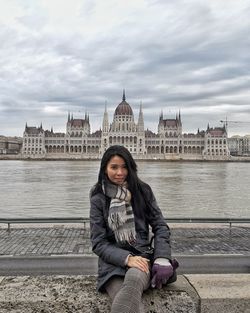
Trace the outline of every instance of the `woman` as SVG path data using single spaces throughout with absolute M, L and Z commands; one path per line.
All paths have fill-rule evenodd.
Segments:
M 141 300 L 142 294 L 150 285 L 154 288 L 161 288 L 163 284 L 175 281 L 176 277 L 175 268 L 179 265 L 171 260 L 170 231 L 166 224 L 149 185 L 141 181 L 137 175 L 137 166 L 129 151 L 123 146 L 114 145 L 107 149 L 102 158 L 97 182 L 90 192 L 90 201 L 91 205 L 90 214 L 91 239 L 93 252 L 99 256 L 98 263 L 98 283 L 97 287 L 99 291 L 106 291 L 112 299 L 111 313 L 143 312 Z M 154 242 L 154 250 L 150 246 L 150 236 L 149 225 L 152 229 Z

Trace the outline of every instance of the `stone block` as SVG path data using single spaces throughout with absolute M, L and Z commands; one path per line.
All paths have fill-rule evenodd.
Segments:
M 250 274 L 194 274 L 190 275 L 184 275 L 196 290 L 199 295 L 200 299 L 200 313 L 211 313 L 250 313 Z
M 85 312 L 94 313 L 106 313 L 110 312 L 110 300 L 106 294 L 101 294 L 96 291 L 96 276 L 40 276 L 36 277 L 26 276 L 21 277 L 0 277 L 0 313 L 47 313 L 51 312 L 56 313 L 81 313 Z M 193 296 L 194 294 L 188 292 L 189 285 L 184 277 L 180 276 L 176 283 L 170 285 L 160 290 L 149 290 L 144 293 L 143 298 L 143 302 L 145 306 L 145 312 L 150 313 L 197 313 L 197 303 Z

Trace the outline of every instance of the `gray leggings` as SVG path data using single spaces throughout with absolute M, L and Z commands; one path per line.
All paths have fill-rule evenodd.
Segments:
M 143 291 L 149 287 L 150 279 L 150 274 L 147 274 L 136 268 L 130 268 L 126 273 L 125 278 L 116 276 L 111 278 L 108 282 L 105 287 L 107 292 L 112 300 L 111 313 L 143 313 L 144 311 L 141 299 Z

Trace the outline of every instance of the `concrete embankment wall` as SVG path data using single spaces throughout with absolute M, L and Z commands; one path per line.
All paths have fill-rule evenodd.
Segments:
M 197 161 L 212 162 L 216 161 L 227 162 L 250 162 L 250 157 L 246 156 L 237 157 L 233 156 L 227 157 L 226 156 L 208 157 L 210 156 L 204 157 L 202 155 L 194 154 L 171 154 L 161 155 L 154 155 L 134 155 L 135 160 L 152 161 Z M 24 155 L 18 154 L 14 155 L 10 154 L 0 154 L 0 160 L 49 160 L 100 160 L 100 155 L 96 154 L 97 155 L 71 154 L 57 154 L 37 155 Z
M 27 276 L 20 276 L 16 277 L 0 277 L 0 313 L 7 313 L 13 312 L 24 313 L 47 313 L 51 312 L 56 313 L 62 313 L 66 312 L 71 313 L 106 313 L 110 312 L 110 301 L 106 294 L 101 294 L 96 292 L 95 276 L 39 276 L 35 277 Z M 145 308 L 145 312 L 162 313 L 219 313 L 250 313 L 250 274 L 206 275 L 192 274 L 194 275 L 179 275 L 176 282 L 160 290 L 149 290 L 144 293 L 143 297 L 143 301 Z

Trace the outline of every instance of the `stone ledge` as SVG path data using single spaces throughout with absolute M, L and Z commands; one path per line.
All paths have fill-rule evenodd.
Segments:
M 56 313 L 81 313 L 85 312 L 96 313 L 106 313 L 110 312 L 110 301 L 107 295 L 96 292 L 96 277 L 88 275 L 81 275 L 77 276 L 36 276 L 0 277 L 0 313 L 47 313 L 51 312 Z M 160 290 L 149 290 L 144 293 L 143 298 L 146 313 L 219 313 L 250 313 L 250 274 L 212 274 L 207 275 L 194 274 L 190 275 L 178 275 L 178 281 Z
M 195 289 L 199 295 L 200 299 L 200 308 L 201 312 L 212 313 L 218 312 L 223 313 L 250 313 L 250 274 L 193 274 L 191 275 L 185 275 L 189 282 Z
M 24 313 L 47 313 L 51 312 L 56 313 L 62 313 L 66 312 L 71 313 L 81 312 L 100 313 L 106 313 L 110 312 L 110 301 L 107 295 L 96 292 L 96 276 L 40 276 L 36 277 L 26 276 L 20 277 L 0 277 L 0 313 L 7 313 L 13 312 Z M 161 290 L 149 290 L 143 294 L 143 300 L 146 312 L 156 313 L 160 312 L 193 313 L 197 312 L 198 299 L 194 290 L 190 286 L 185 277 L 179 275 L 178 281 Z

